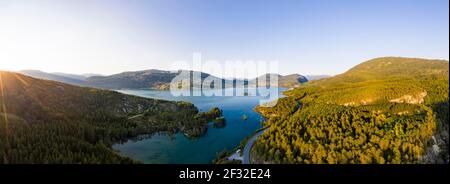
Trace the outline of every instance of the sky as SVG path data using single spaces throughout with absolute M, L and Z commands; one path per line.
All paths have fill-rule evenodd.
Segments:
M 296 73 L 306 75 L 339 74 L 364 61 L 377 57 L 392 56 L 413 57 L 449 60 L 449 0 L 265 0 L 87 0 L 0 0 L 0 70 L 12 70 L 35 69 L 50 72 L 111 74 L 127 71 L 133 71 L 149 69 L 169 69 L 174 61 L 192 61 L 193 53 L 202 53 L 202 60 L 227 61 L 279 61 L 279 74 L 289 74 Z

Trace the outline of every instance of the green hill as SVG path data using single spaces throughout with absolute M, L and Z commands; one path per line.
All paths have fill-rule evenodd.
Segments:
M 133 89 L 150 88 L 157 89 L 166 84 L 170 83 L 174 77 L 178 75 L 178 73 L 173 73 L 168 71 L 154 70 L 144 70 L 146 71 L 126 72 L 108 76 L 96 76 L 87 78 L 87 85 L 95 87 L 110 89 Z
M 86 84 L 89 86 L 108 89 L 153 89 L 166 90 L 170 89 L 171 82 L 176 76 L 184 80 L 190 80 L 192 75 L 195 74 L 200 76 L 201 80 L 194 80 L 190 83 L 196 88 L 200 88 L 204 79 L 211 76 L 214 80 L 215 79 L 222 81 L 223 80 L 206 73 L 201 72 L 189 71 L 179 71 L 175 72 L 158 70 L 143 70 L 145 71 L 125 72 L 108 76 L 98 76 L 90 77 L 86 79 Z
M 111 89 L 148 89 L 169 90 L 172 80 L 176 77 L 191 82 L 191 85 L 195 88 L 201 88 L 204 81 L 207 78 L 217 81 L 222 81 L 223 85 L 227 82 L 235 84 L 236 82 L 247 83 L 251 86 L 256 86 L 258 79 L 263 80 L 264 75 L 255 79 L 247 80 L 239 80 L 223 79 L 204 72 L 188 71 L 180 71 L 174 72 L 158 70 L 142 70 L 144 71 L 126 72 L 108 76 L 98 76 L 90 77 L 86 79 L 85 85 L 98 88 Z M 307 82 L 307 79 L 303 76 L 295 74 L 284 76 L 276 74 L 265 74 L 268 76 L 278 75 L 278 84 L 271 84 L 268 82 L 271 86 L 290 87 L 298 86 L 302 83 Z M 200 80 L 190 80 L 194 74 L 200 76 Z
M 57 82 L 32 78 L 21 74 L 0 71 L 0 85 L 1 89 L 0 98 L 0 163 L 131 163 L 135 161 L 120 156 L 111 149 L 111 145 L 140 135 L 144 135 L 162 131 L 172 133 L 180 131 L 189 136 L 198 136 L 205 132 L 209 121 L 221 116 L 221 111 L 214 108 L 211 112 L 199 113 L 197 108 L 192 104 L 184 102 L 175 102 L 143 98 L 134 96 L 126 95 L 111 91 L 79 87 Z
M 274 87 L 283 87 L 288 88 L 297 87 L 301 84 L 309 81 L 303 76 L 298 74 L 294 74 L 283 76 L 284 75 L 274 74 L 266 74 L 249 81 L 249 86 L 255 87 L 268 85 Z M 277 77 L 278 80 L 276 84 L 272 84 L 269 80 L 273 77 Z
M 277 163 L 448 163 L 448 111 L 449 65 L 448 61 L 407 58 L 386 57 L 371 60 L 356 66 L 345 73 L 334 77 L 313 81 L 285 93 L 288 97 L 281 99 L 274 108 L 257 107 L 258 111 L 269 120 L 265 124 L 270 127 L 268 131 L 264 133 L 255 146 L 256 160 Z

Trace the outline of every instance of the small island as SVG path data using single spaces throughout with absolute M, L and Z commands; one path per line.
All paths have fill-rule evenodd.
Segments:
M 214 122 L 214 127 L 217 128 L 222 128 L 226 126 L 226 119 L 223 117 L 219 117 L 215 119 Z
M 206 132 L 208 128 L 208 123 L 212 121 L 216 121 L 217 119 L 222 117 L 222 110 L 217 107 L 215 107 L 210 110 L 211 111 L 198 113 L 193 119 L 197 120 L 192 123 L 193 126 L 186 127 L 184 130 L 184 134 L 188 137 L 198 137 L 206 133 Z
M 248 118 L 248 117 L 245 113 L 242 117 L 242 119 L 246 121 Z

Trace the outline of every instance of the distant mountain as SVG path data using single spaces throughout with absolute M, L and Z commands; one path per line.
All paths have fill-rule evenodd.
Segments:
M 140 135 L 146 135 L 161 131 L 172 133 L 181 132 L 189 136 L 197 136 L 204 133 L 211 118 L 215 118 L 221 115 L 221 111 L 217 109 L 207 112 L 200 113 L 193 104 L 185 102 L 175 102 L 145 98 L 127 95 L 112 91 L 83 87 L 79 87 L 58 82 L 33 78 L 17 73 L 0 71 L 0 105 L 0 156 L 0 163 L 113 163 L 133 163 L 134 161 L 119 155 L 110 148 L 112 144 L 121 142 Z
M 390 163 L 394 164 L 405 163 L 449 163 L 449 62 L 442 60 L 433 60 L 413 58 L 384 57 L 370 60 L 362 63 L 340 75 L 320 80 L 311 81 L 295 89 L 285 92 L 286 97 L 279 100 L 275 107 L 268 107 L 260 106 L 255 109 L 268 119 L 266 126 L 270 127 L 258 139 L 254 146 L 255 153 L 253 158 L 255 163 L 288 163 L 313 164 L 330 163 L 353 164 Z
M 151 69 L 151 70 L 136 71 L 132 72 L 127 72 L 106 76 L 95 74 L 85 74 L 81 75 L 62 73 L 48 73 L 36 70 L 24 70 L 19 72 L 32 77 L 43 79 L 50 80 L 81 86 L 86 86 L 105 89 L 151 89 L 166 90 L 170 89 L 170 85 L 178 85 L 176 84 L 170 84 L 175 77 L 184 81 L 190 81 L 190 82 L 194 88 L 198 88 L 202 87 L 202 83 L 206 78 L 217 81 L 222 81 L 223 85 L 227 82 L 235 83 L 238 82 L 244 82 L 244 83 L 254 87 L 258 84 L 256 81 L 263 80 L 266 75 L 270 80 L 270 76 L 278 76 L 278 84 L 270 84 L 270 86 L 291 88 L 294 87 L 298 87 L 300 84 L 308 81 L 304 76 L 296 74 L 288 75 L 284 76 L 276 74 L 267 74 L 249 81 L 240 79 L 236 80 L 222 79 L 207 73 L 192 71 L 181 70 L 176 72 Z M 200 76 L 200 80 L 190 80 L 193 75 Z
M 308 79 L 304 76 L 297 74 L 290 74 L 292 75 L 281 76 L 281 78 L 279 78 L 279 86 L 284 87 L 297 87 L 302 83 L 308 82 Z
M 148 88 L 159 88 L 161 84 L 165 84 L 170 83 L 173 78 L 178 74 L 167 71 L 155 70 L 144 70 L 146 71 L 127 72 L 106 76 L 96 76 L 90 77 L 86 79 L 88 85 L 95 87 L 109 89 L 134 89 L 139 88 L 137 89 Z
M 248 81 L 251 86 L 259 85 L 257 86 L 264 86 L 264 79 L 266 82 L 265 84 L 267 84 L 274 87 L 282 87 L 291 88 L 300 86 L 300 84 L 307 82 L 309 81 L 305 77 L 301 75 L 297 74 L 293 74 L 284 76 L 277 74 L 265 74 L 255 79 Z M 270 83 L 270 79 L 275 77 L 279 78 L 278 79 L 278 83 L 274 84 Z
M 89 73 L 85 73 L 80 75 L 83 76 L 85 79 L 90 77 L 99 76 L 105 76 L 101 74 Z
M 244 80 L 236 80 L 222 79 L 218 77 L 205 73 L 201 72 L 189 71 L 179 71 L 175 72 L 158 70 L 143 70 L 145 71 L 126 72 L 118 74 L 107 76 L 98 76 L 90 77 L 86 79 L 86 85 L 94 87 L 110 89 L 155 89 L 166 90 L 170 89 L 170 84 L 175 77 L 186 80 L 190 81 L 191 76 L 195 74 L 199 76 L 201 80 L 191 81 L 192 85 L 196 88 L 200 88 L 202 86 L 202 82 L 207 78 L 214 80 L 225 82 L 234 82 L 238 81 L 242 82 Z M 304 76 L 294 74 L 285 76 L 277 75 L 279 76 L 279 80 L 278 84 L 272 84 L 272 86 L 293 87 L 297 86 L 301 83 L 308 81 Z M 249 83 L 252 83 L 256 85 L 256 79 L 252 79 Z M 259 78 L 262 79 L 263 75 Z
M 23 71 L 19 71 L 19 73 L 30 76 L 36 78 L 49 80 L 61 82 L 69 84 L 78 85 L 83 85 L 86 83 L 85 82 L 82 76 L 75 75 L 71 74 L 55 73 L 48 73 L 37 70 L 21 70 Z
M 322 79 L 324 78 L 328 78 L 332 76 L 329 75 L 307 75 L 305 76 L 309 81 Z
M 178 76 L 181 79 L 190 81 L 196 87 L 200 87 L 202 81 L 206 78 L 211 76 L 213 79 L 222 80 L 209 74 L 200 72 L 188 71 L 179 71 L 175 72 L 158 70 L 149 70 L 130 72 L 125 72 L 113 75 L 107 76 L 96 76 L 90 77 L 86 79 L 86 84 L 89 86 L 101 88 L 112 89 L 155 89 L 166 90 L 170 89 L 170 84 L 174 78 Z M 200 76 L 201 80 L 193 81 L 189 80 L 193 74 Z
M 56 72 L 54 73 L 50 73 L 52 74 L 65 77 L 79 80 L 84 81 L 85 81 L 87 77 L 84 75 L 71 74 L 65 73 Z

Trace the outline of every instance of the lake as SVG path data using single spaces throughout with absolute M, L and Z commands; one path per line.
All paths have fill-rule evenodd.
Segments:
M 122 144 L 117 144 L 113 145 L 113 149 L 119 152 L 120 154 L 148 164 L 210 164 L 216 158 L 217 153 L 226 149 L 230 150 L 238 146 L 241 141 L 248 136 L 252 135 L 255 131 L 261 128 L 261 122 L 263 118 L 253 110 L 256 105 L 259 105 L 261 99 L 268 99 L 263 97 L 255 96 L 182 96 L 176 97 L 172 95 L 170 91 L 147 90 L 119 90 L 118 92 L 144 97 L 176 101 L 187 101 L 193 103 L 201 111 L 207 111 L 213 107 L 218 107 L 223 110 L 223 114 L 226 119 L 226 126 L 222 128 L 215 128 L 210 124 L 206 134 L 197 138 L 187 138 L 181 132 L 170 136 L 163 133 L 157 134 L 145 139 L 136 141 L 130 140 Z M 286 88 L 271 88 L 272 92 L 277 93 L 281 96 L 281 94 Z M 247 116 L 247 120 L 242 119 L 245 114 Z M 236 89 L 236 91 L 240 91 L 245 89 Z M 251 91 L 248 95 L 254 95 Z M 229 91 L 234 89 L 225 89 Z

